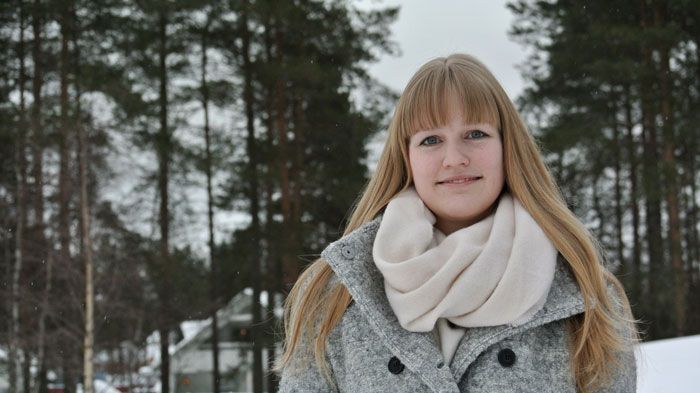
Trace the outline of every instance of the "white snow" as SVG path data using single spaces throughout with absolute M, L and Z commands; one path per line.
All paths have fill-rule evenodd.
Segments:
M 700 392 L 700 335 L 653 341 L 641 344 L 637 352 L 637 393 L 687 393 Z
M 189 340 L 197 334 L 202 329 L 209 324 L 208 320 L 186 320 L 188 321 L 183 321 L 180 325 L 181 330 L 183 334 L 183 341 Z
M 94 393 L 121 393 L 120 391 L 113 387 L 109 385 L 106 381 L 99 379 L 93 379 L 93 385 Z M 77 384 L 77 393 L 83 393 L 83 388 L 82 384 Z

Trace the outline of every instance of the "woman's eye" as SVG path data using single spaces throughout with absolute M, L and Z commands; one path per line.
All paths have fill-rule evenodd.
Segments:
M 420 145 L 433 145 L 439 142 L 439 139 L 435 136 L 431 136 L 427 137 L 420 142 Z
M 467 134 L 468 139 L 479 139 L 487 136 L 487 134 L 480 130 L 472 130 Z

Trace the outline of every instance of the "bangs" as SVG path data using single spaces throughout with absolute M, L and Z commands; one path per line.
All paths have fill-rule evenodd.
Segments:
M 397 109 L 397 114 L 399 121 L 398 130 L 403 139 L 408 139 L 418 131 L 442 127 L 449 123 L 450 117 L 456 114 L 462 114 L 466 124 L 483 123 L 488 123 L 500 130 L 501 126 L 497 102 L 487 82 L 478 75 L 472 73 L 456 64 L 447 64 L 441 62 L 437 64 L 427 64 L 424 69 L 419 71 L 403 93 L 401 98 L 402 102 Z

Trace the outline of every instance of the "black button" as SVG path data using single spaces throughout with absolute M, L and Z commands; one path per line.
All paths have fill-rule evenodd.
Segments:
M 509 348 L 505 348 L 505 349 L 500 350 L 498 354 L 498 360 L 500 364 L 504 367 L 511 367 L 516 361 L 516 356 L 514 352 L 510 349 Z
M 352 247 L 346 245 L 341 248 L 341 252 L 344 258 L 345 257 L 347 259 L 353 259 L 355 255 L 355 253 Z
M 394 356 L 390 360 L 388 364 L 388 368 L 390 372 L 394 374 L 398 374 L 402 372 L 403 371 L 405 367 L 398 358 Z

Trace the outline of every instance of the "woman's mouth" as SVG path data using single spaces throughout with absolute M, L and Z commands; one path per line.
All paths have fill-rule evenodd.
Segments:
M 437 183 L 439 185 L 458 185 L 472 183 L 483 178 L 480 176 L 455 176 L 457 177 L 452 177 L 442 180 Z

